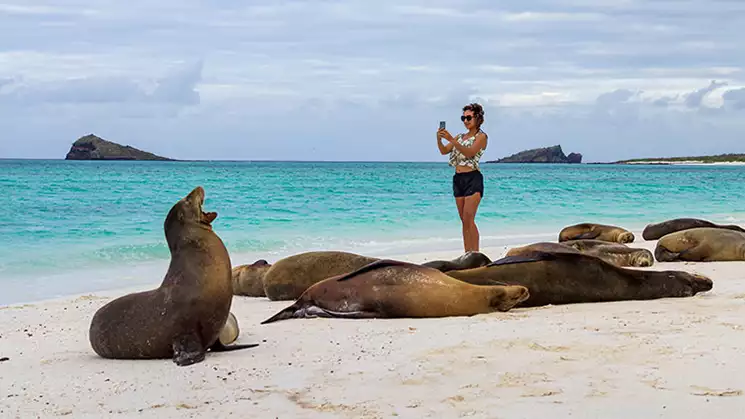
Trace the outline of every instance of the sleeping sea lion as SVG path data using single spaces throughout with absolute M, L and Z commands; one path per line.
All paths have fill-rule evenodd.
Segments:
M 643 267 L 652 266 L 654 262 L 654 258 L 652 254 L 649 250 L 640 248 L 630 248 L 623 244 L 607 242 L 596 240 L 571 240 L 560 243 L 548 242 L 540 242 L 520 247 L 510 249 L 505 256 L 516 256 L 529 254 L 538 251 L 573 253 L 580 253 L 596 257 L 618 266 L 626 266 Z
M 712 289 L 712 281 L 707 277 L 680 271 L 652 271 L 618 267 L 599 258 L 579 253 L 559 252 L 535 252 L 531 254 L 519 256 L 508 256 L 498 260 L 487 266 L 468 270 L 446 272 L 448 276 L 476 285 L 504 284 L 526 286 L 529 291 L 529 298 L 515 306 L 519 307 L 540 306 L 550 304 L 561 304 L 634 300 L 644 300 L 671 297 L 686 297 Z
M 658 261 L 664 262 L 679 261 L 699 261 L 703 262 L 722 261 L 745 261 L 745 233 L 726 229 L 704 227 L 684 230 L 665 235 L 657 242 L 654 254 Z
M 327 317 L 350 318 L 410 318 L 464 316 L 508 310 L 528 297 L 528 291 L 525 287 L 496 285 L 482 286 L 468 284 L 452 278 L 436 269 L 410 263 L 390 260 L 379 260 L 350 273 L 329 278 L 309 287 L 295 303 L 266 320 L 262 324 L 293 318 Z
M 616 226 L 591 223 L 582 223 L 566 227 L 560 231 L 558 242 L 563 242 L 568 240 L 589 239 L 595 239 L 609 242 L 628 243 L 633 242 L 635 238 L 631 232 L 623 228 Z
M 294 300 L 300 297 L 307 288 L 316 283 L 333 276 L 349 273 L 379 259 L 340 251 L 313 251 L 294 255 L 281 259 L 273 264 L 265 273 L 263 282 L 265 294 L 272 301 L 284 300 Z
M 453 270 L 458 270 L 469 269 L 484 266 L 492 262 L 490 258 L 481 252 L 473 251 L 468 251 L 457 258 L 450 261 L 440 260 L 436 260 L 428 262 L 422 264 L 422 266 L 431 267 L 439 270 L 442 272 Z
M 658 223 L 652 224 L 648 224 L 644 229 L 641 236 L 646 240 L 656 240 L 668 234 L 689 229 L 706 227 L 713 228 L 726 229 L 745 233 L 745 229 L 736 225 L 720 225 L 706 220 L 691 218 L 677 218 Z
M 254 297 L 265 297 L 263 279 L 266 273 L 271 266 L 266 260 L 261 259 L 251 264 L 245 264 L 232 268 L 232 283 L 234 295 L 238 295 Z
M 170 266 L 160 286 L 153 290 L 129 294 L 110 301 L 95 313 L 90 324 L 89 339 L 93 349 L 100 357 L 122 359 L 140 359 L 171 358 L 179 366 L 191 365 L 202 361 L 208 349 L 217 350 L 231 350 L 258 346 L 254 344 L 226 347 L 220 343 L 219 337 L 228 322 L 233 293 L 231 283 L 231 264 L 228 252 L 222 241 L 212 229 L 211 224 L 218 215 L 213 212 L 205 213 L 202 208 L 205 194 L 202 187 L 197 187 L 173 206 L 165 219 L 164 229 L 171 256 Z

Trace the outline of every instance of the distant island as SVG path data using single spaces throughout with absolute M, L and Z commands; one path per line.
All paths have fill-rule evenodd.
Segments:
M 655 158 L 647 158 L 624 160 L 614 162 L 609 164 L 650 164 L 663 165 L 686 164 L 715 164 L 738 163 L 745 164 L 745 154 L 731 154 L 724 154 L 704 156 L 675 157 Z
M 155 161 L 173 161 L 173 159 L 163 157 L 128 146 L 123 146 L 119 144 L 105 140 L 93 134 L 89 134 L 80 138 L 74 142 L 70 150 L 66 155 L 65 160 L 132 160 Z
M 578 153 L 570 153 L 567 157 L 564 153 L 560 145 L 556 145 L 549 147 L 532 149 L 519 152 L 508 157 L 502 158 L 497 160 L 487 161 L 484 163 L 570 163 L 577 164 L 582 162 L 582 154 Z

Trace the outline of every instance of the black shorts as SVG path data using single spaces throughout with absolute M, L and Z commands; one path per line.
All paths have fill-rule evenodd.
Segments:
M 483 177 L 482 173 L 476 169 L 475 171 L 460 173 L 455 173 L 453 177 L 453 193 L 455 197 L 466 197 L 480 192 L 482 199 L 484 194 Z

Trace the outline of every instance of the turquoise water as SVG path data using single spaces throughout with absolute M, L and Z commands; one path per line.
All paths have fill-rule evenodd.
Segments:
M 212 226 L 229 248 L 234 265 L 265 258 L 271 262 L 285 255 L 312 249 L 340 249 L 375 255 L 396 255 L 431 250 L 461 250 L 460 225 L 451 191 L 452 168 L 443 163 L 188 162 L 89 162 L 0 160 L 0 187 L 9 200 L 0 229 L 0 305 L 70 294 L 161 282 L 169 257 L 162 230 L 163 219 L 173 204 L 198 184 L 207 190 L 205 209 L 220 214 Z M 482 235 L 482 247 L 555 238 L 562 226 L 585 221 L 619 224 L 627 228 L 640 229 L 647 223 L 682 216 L 703 217 L 722 222 L 745 222 L 745 166 L 502 165 L 485 164 L 482 169 L 485 179 L 485 194 L 476 219 Z

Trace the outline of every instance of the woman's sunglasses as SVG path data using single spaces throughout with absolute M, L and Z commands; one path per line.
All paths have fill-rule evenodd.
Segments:
M 471 121 L 473 119 L 472 115 L 462 115 L 461 117 L 461 121 L 465 122 L 466 121 Z

